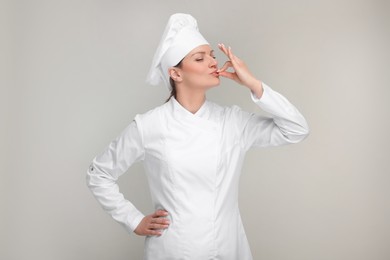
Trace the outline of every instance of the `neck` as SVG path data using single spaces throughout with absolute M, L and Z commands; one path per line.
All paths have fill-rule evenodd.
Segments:
M 185 109 L 194 114 L 195 113 L 199 110 L 204 103 L 206 99 L 205 91 L 203 90 L 182 91 L 178 89 L 176 97 L 176 99 Z

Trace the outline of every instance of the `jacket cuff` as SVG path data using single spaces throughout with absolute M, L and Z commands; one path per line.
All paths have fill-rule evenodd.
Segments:
M 128 223 L 128 225 L 126 227 L 129 233 L 133 233 L 134 231 L 145 216 L 140 212 L 138 210 L 138 212 L 131 216 L 129 216 Z
M 256 103 L 258 103 L 265 99 L 267 99 L 267 97 L 269 94 L 269 89 L 270 87 L 263 82 L 262 81 L 263 92 L 261 97 L 259 98 L 251 91 L 250 93 L 252 101 Z

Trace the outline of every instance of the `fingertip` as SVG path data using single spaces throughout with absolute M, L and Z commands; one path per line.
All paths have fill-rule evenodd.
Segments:
M 159 212 L 155 212 L 160 216 L 167 216 L 168 214 L 169 213 L 165 210 L 161 210 L 163 209 L 159 210 L 157 211 Z
M 229 45 L 228 51 L 231 56 L 234 55 L 232 53 L 232 49 Z
M 149 233 L 150 236 L 159 236 L 163 233 L 160 231 L 154 230 L 150 230 Z

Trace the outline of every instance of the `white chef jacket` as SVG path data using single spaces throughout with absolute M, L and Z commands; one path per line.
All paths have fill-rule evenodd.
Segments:
M 123 197 L 116 183 L 117 179 L 136 161 L 143 161 L 151 193 L 152 201 L 155 209 L 164 209 L 169 212 L 170 226 L 159 236 L 147 236 L 145 242 L 145 259 L 158 260 L 190 259 L 199 260 L 213 259 L 234 260 L 248 260 L 252 257 L 241 219 L 238 206 L 238 188 L 240 173 L 245 154 L 249 148 L 274 146 L 299 142 L 307 136 L 309 131 L 306 120 L 288 100 L 263 83 L 264 92 L 260 100 L 252 94 L 252 100 L 261 108 L 273 116 L 263 117 L 243 111 L 237 106 L 223 107 L 207 100 L 195 114 L 188 111 L 173 98 L 166 103 L 144 114 L 137 115 L 132 123 L 109 145 L 105 151 L 94 159 L 87 173 L 87 184 L 98 201 L 109 214 L 130 232 L 136 228 L 144 216 L 134 205 Z

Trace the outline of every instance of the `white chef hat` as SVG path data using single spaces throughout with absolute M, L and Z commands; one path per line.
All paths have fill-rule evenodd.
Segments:
M 155 53 L 149 73 L 147 77 L 147 82 L 152 85 L 157 85 L 162 82 L 171 90 L 169 79 L 168 69 L 176 65 L 191 51 L 200 45 L 209 44 L 199 32 L 196 20 L 190 14 L 176 13 L 170 17 L 157 49 Z

